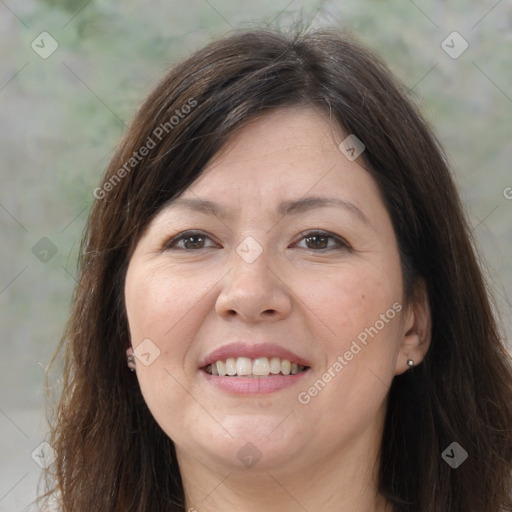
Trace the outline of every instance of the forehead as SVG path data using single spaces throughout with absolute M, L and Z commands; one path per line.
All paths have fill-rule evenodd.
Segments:
M 329 198 L 332 206 L 335 201 L 348 203 L 347 196 L 351 196 L 351 201 L 360 216 L 364 217 L 362 203 L 370 197 L 374 203 L 379 195 L 376 184 L 370 174 L 356 161 L 348 159 L 339 149 L 339 144 L 347 137 L 336 122 L 329 119 L 326 113 L 307 108 L 292 108 L 277 111 L 253 120 L 234 133 L 222 149 L 210 161 L 200 175 L 183 193 L 180 197 L 170 202 L 168 206 L 214 212 L 225 216 L 229 213 L 223 204 L 241 209 L 245 206 L 254 205 L 262 208 L 270 206 L 280 214 L 292 210 L 299 210 L 298 200 L 315 196 L 318 200 L 309 200 L 309 206 L 319 206 L 318 197 Z
M 317 158 L 328 152 L 334 152 L 337 156 L 339 151 L 337 145 L 345 138 L 344 131 L 334 119 L 330 119 L 326 112 L 308 107 L 291 107 L 283 109 L 279 109 L 251 120 L 231 135 L 228 141 L 223 147 L 211 160 L 205 168 L 205 172 L 211 171 L 219 165 L 225 166 L 234 163 L 243 163 L 250 165 L 257 162 L 263 164 L 273 160 L 276 164 L 281 163 L 293 164 L 312 157 Z

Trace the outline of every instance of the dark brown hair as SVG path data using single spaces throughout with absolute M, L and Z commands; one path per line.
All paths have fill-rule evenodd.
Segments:
M 377 182 L 397 235 L 407 293 L 411 293 L 417 278 L 423 278 L 427 286 L 432 318 L 432 341 L 424 362 L 392 381 L 381 448 L 379 491 L 393 504 L 395 512 L 495 512 L 512 509 L 511 497 L 512 441 L 512 373 L 509 356 L 500 337 L 485 284 L 471 242 L 470 232 L 443 152 L 424 120 L 383 62 L 352 39 L 327 30 L 290 36 L 272 31 L 240 32 L 207 45 L 170 71 L 144 102 L 110 162 L 87 223 L 79 265 L 79 281 L 74 295 L 71 316 L 58 351 L 65 350 L 65 365 L 61 398 L 53 416 L 50 442 L 58 455 L 48 479 L 65 512 L 155 512 L 184 511 L 184 495 L 173 443 L 156 423 L 143 400 L 136 377 L 127 370 L 125 351 L 130 342 L 124 305 L 124 279 L 130 256 L 142 233 L 154 216 L 193 182 L 226 141 L 241 125 L 273 109 L 306 106 L 324 110 L 348 133 L 356 135 L 366 147 L 359 160 Z M 440 454 L 455 441 L 470 455 L 460 467 L 452 469 Z

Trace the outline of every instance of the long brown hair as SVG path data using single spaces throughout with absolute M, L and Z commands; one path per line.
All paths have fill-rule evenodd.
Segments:
M 237 33 L 210 44 L 170 70 L 141 106 L 115 153 L 99 188 L 85 231 L 70 319 L 56 355 L 65 352 L 62 394 L 52 417 L 51 443 L 58 456 L 48 475 L 49 492 L 57 493 L 64 512 L 154 512 L 185 511 L 184 494 L 173 443 L 154 420 L 143 399 L 135 376 L 127 370 L 125 350 L 130 344 L 123 297 L 125 275 L 130 256 L 144 229 L 165 204 L 186 190 L 230 136 L 246 122 L 273 109 L 304 105 L 324 110 L 349 134 L 354 134 L 366 145 L 361 161 L 377 182 L 396 231 L 407 292 L 411 293 L 415 281 L 421 277 L 427 285 L 433 324 L 431 345 L 423 363 L 392 381 L 381 448 L 379 491 L 393 504 L 395 512 L 495 512 L 512 509 L 512 369 L 494 318 L 488 292 L 472 246 L 470 232 L 443 151 L 406 92 L 377 57 L 349 37 L 326 31 L 288 35 L 265 30 Z M 455 441 L 469 454 L 467 460 L 455 470 L 443 459 L 442 452 Z

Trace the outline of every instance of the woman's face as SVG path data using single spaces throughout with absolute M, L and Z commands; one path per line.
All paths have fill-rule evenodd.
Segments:
M 310 109 L 286 109 L 255 121 L 240 129 L 192 185 L 153 220 L 138 243 L 127 270 L 125 295 L 131 340 L 136 356 L 137 378 L 150 411 L 163 430 L 174 441 L 181 465 L 192 459 L 217 469 L 253 467 L 264 469 L 304 468 L 306 464 L 323 464 L 338 458 L 367 456 L 379 446 L 388 390 L 394 375 L 407 370 L 407 357 L 419 362 L 421 356 L 410 339 L 414 320 L 413 308 L 405 304 L 399 255 L 392 225 L 373 178 L 352 157 L 352 151 L 341 152 L 337 145 L 347 136 L 325 116 Z

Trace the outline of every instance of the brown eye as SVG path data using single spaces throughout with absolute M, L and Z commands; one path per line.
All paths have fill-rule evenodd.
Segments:
M 323 249 L 327 248 L 328 244 L 328 239 L 329 237 L 322 235 L 312 235 L 314 236 L 309 236 L 305 238 L 306 243 L 308 246 L 308 248 L 315 249 Z
M 206 246 L 207 241 L 210 240 L 211 241 L 209 237 L 204 234 L 200 232 L 194 231 L 188 231 L 180 234 L 176 236 L 168 242 L 165 246 L 165 250 L 177 249 L 193 251 L 193 250 L 197 250 L 215 246 L 215 244 L 209 245 L 211 246 Z
M 197 235 L 191 235 L 183 239 L 183 245 L 185 249 L 196 249 L 203 248 L 205 240 L 205 238 L 201 236 Z
M 306 233 L 302 233 L 302 238 L 299 240 L 305 242 L 305 247 L 301 247 L 302 248 L 318 251 L 327 251 L 335 249 L 350 249 L 350 245 L 341 238 L 331 233 L 323 231 L 311 231 Z M 300 247 L 300 246 L 297 243 L 296 246 Z

